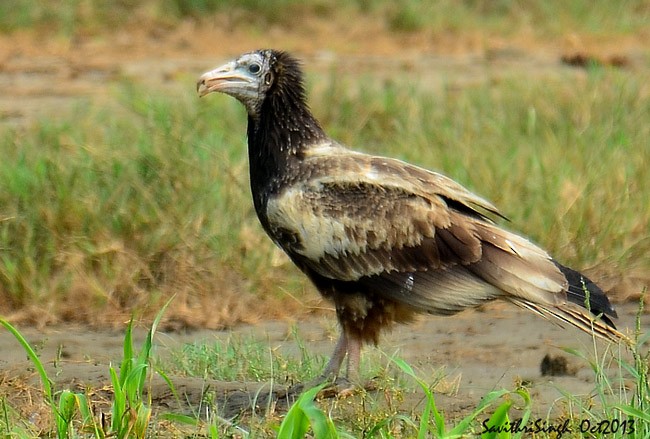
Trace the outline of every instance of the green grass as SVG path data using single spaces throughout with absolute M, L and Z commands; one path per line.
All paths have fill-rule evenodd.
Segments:
M 107 420 L 95 411 L 92 388 L 80 392 L 56 388 L 44 369 L 42 361 L 31 346 L 14 326 L 1 319 L 0 324 L 12 333 L 25 350 L 41 379 L 44 403 L 51 411 L 50 430 L 38 431 L 2 398 L 0 402 L 0 433 L 7 437 L 27 438 L 36 436 L 62 438 L 91 437 L 101 439 L 108 437 L 126 438 L 169 437 L 236 437 L 298 439 L 310 432 L 315 438 L 360 437 L 399 438 L 441 438 L 480 437 L 484 439 L 516 439 L 530 436 L 521 427 L 535 430 L 539 424 L 543 428 L 535 437 L 549 439 L 559 437 L 553 431 L 568 429 L 562 436 L 569 439 L 583 438 L 585 430 L 594 429 L 589 437 L 642 439 L 650 435 L 650 391 L 647 378 L 650 355 L 647 344 L 650 338 L 641 331 L 640 318 L 644 311 L 643 300 L 639 304 L 635 342 L 630 355 L 611 347 L 600 353 L 595 342 L 593 352 L 571 352 L 586 361 L 593 372 L 594 382 L 593 398 L 584 401 L 569 394 L 563 395 L 570 408 L 563 417 L 534 420 L 532 414 L 535 401 L 526 388 L 498 389 L 489 392 L 462 418 L 450 420 L 437 405 L 433 384 L 422 379 L 410 365 L 398 358 L 391 358 L 390 362 L 397 371 L 414 383 L 423 397 L 421 404 L 407 410 L 401 409 L 401 401 L 394 387 L 345 399 L 316 400 L 319 388 L 306 390 L 285 413 L 274 411 L 232 420 L 221 419 L 209 406 L 207 418 L 172 412 L 153 415 L 151 402 L 146 393 L 154 368 L 151 355 L 155 347 L 154 335 L 165 308 L 158 313 L 140 350 L 135 349 L 131 335 L 132 321 L 126 326 L 123 345 L 124 354 L 119 370 L 109 367 L 112 380 L 111 417 Z M 155 368 L 174 392 L 174 378 L 161 370 L 170 365 L 158 364 Z M 248 370 L 238 378 L 249 380 L 260 379 L 257 372 Z M 219 363 L 222 368 L 229 368 L 229 359 L 223 357 L 205 358 Z
M 240 201 L 248 196 L 244 142 L 240 132 L 230 128 L 241 124 L 242 114 L 231 106 L 198 105 L 192 94 L 178 100 L 154 98 L 125 86 L 120 91 L 121 109 L 115 111 L 104 108 L 81 107 L 66 119 L 42 122 L 26 129 L 4 131 L 1 135 L 1 148 L 5 158 L 0 166 L 2 218 L 0 222 L 0 246 L 3 250 L 0 263 L 0 291 L 15 308 L 40 300 L 64 303 L 78 291 L 87 293 L 89 312 L 107 307 L 139 307 L 151 302 L 155 308 L 157 294 L 202 290 L 206 294 L 244 292 L 256 287 L 256 283 L 274 279 L 252 275 L 261 266 L 267 264 L 274 250 L 271 246 L 241 241 L 240 235 L 256 225 L 251 206 Z M 260 233 L 254 231 L 252 239 L 262 241 Z M 223 127 L 213 131 L 210 125 Z M 214 112 L 222 116 L 215 121 Z
M 261 382 L 280 378 L 282 383 L 293 383 L 307 381 L 320 373 L 325 364 L 325 359 L 310 352 L 294 328 L 291 341 L 298 347 L 299 356 L 289 356 L 272 347 L 270 341 L 251 338 L 244 338 L 233 336 L 224 341 L 220 340 L 211 345 L 204 342 L 184 345 L 180 350 L 172 352 L 171 359 L 167 361 L 166 370 L 177 375 L 183 375 L 207 378 L 225 381 L 250 381 Z
M 0 31 L 8 32 L 28 28 L 51 31 L 67 37 L 111 30 L 116 26 L 139 26 L 145 23 L 155 26 L 170 27 L 187 18 L 210 21 L 216 14 L 226 18 L 229 26 L 251 26 L 261 30 L 272 23 L 290 27 L 294 17 L 344 18 L 352 16 L 370 15 L 385 23 L 389 30 L 397 32 L 431 32 L 435 35 L 446 35 L 452 32 L 483 32 L 503 36 L 532 31 L 539 37 L 563 37 L 568 31 L 597 36 L 626 35 L 646 28 L 650 13 L 650 7 L 646 0 L 626 0 L 618 2 L 599 0 L 542 1 L 538 0 L 446 0 L 434 2 L 371 0 L 357 0 L 353 2 L 316 0 L 305 2 L 294 0 L 148 0 L 143 2 L 131 0 L 55 0 L 47 2 L 31 0 L 16 0 L 0 3 Z
M 171 294 L 178 294 L 176 303 L 187 304 L 214 324 L 227 324 L 247 319 L 246 313 L 273 312 L 269 305 L 283 298 L 285 308 L 314 297 L 305 279 L 278 252 L 259 227 L 248 190 L 244 111 L 236 101 L 220 95 L 198 101 L 189 82 L 184 93 L 164 95 L 125 82 L 115 89 L 116 106 L 102 107 L 85 104 L 68 114 L 19 128 L 2 128 L 0 135 L 0 207 L 0 291 L 6 311 L 44 302 L 56 313 L 73 307 L 77 320 L 101 322 L 103 310 L 146 309 L 153 314 Z M 496 203 L 512 222 L 506 225 L 532 238 L 562 262 L 580 269 L 597 265 L 606 273 L 650 270 L 648 228 L 650 221 L 650 193 L 647 189 L 647 167 L 650 162 L 650 92 L 642 79 L 627 71 L 594 69 L 582 81 L 569 74 L 562 78 L 535 80 L 506 79 L 497 83 L 427 91 L 413 84 L 395 82 L 385 87 L 321 78 L 310 100 L 314 111 L 332 136 L 360 150 L 402 158 L 449 175 Z M 222 300 L 223 310 L 201 307 L 218 295 Z
M 112 396 L 111 413 L 107 421 L 103 414 L 94 413 L 93 402 L 86 392 L 73 391 L 69 389 L 56 390 L 52 380 L 48 375 L 38 354 L 22 335 L 19 330 L 4 319 L 0 319 L 0 324 L 13 335 L 26 352 L 28 358 L 36 370 L 41 382 L 45 404 L 50 410 L 50 423 L 54 425 L 54 432 L 36 432 L 21 427 L 30 423 L 17 421 L 15 425 L 9 418 L 9 409 L 3 397 L 4 423 L 0 423 L 3 428 L 2 434 L 6 437 L 35 437 L 43 434 L 60 439 L 83 437 L 92 437 L 99 439 L 114 437 L 119 439 L 148 437 L 152 411 L 151 400 L 146 401 L 145 392 L 146 385 L 151 376 L 151 357 L 153 346 L 153 338 L 161 318 L 169 302 L 167 302 L 156 316 L 140 351 L 135 350 L 132 337 L 132 319 L 128 324 L 125 331 L 123 346 L 124 355 L 119 369 L 109 366 L 112 388 Z M 175 391 L 173 385 L 164 373 L 157 371 L 170 386 L 171 392 Z
M 397 31 L 408 32 L 428 30 L 441 33 L 458 32 L 485 31 L 504 36 L 532 30 L 538 36 L 557 37 L 570 30 L 592 35 L 627 34 L 644 27 L 650 10 L 647 1 L 625 1 L 619 2 L 571 0 L 567 1 L 555 0 L 548 1 L 482 0 L 446 0 L 435 2 L 419 2 L 415 0 L 408 0 L 396 3 L 392 6 L 381 0 L 369 0 L 364 2 L 383 12 L 390 29 Z
M 405 438 L 426 437 L 447 438 L 470 437 L 513 439 L 527 437 L 534 431 L 539 439 L 558 438 L 557 431 L 563 431 L 562 437 L 570 439 L 584 438 L 586 433 L 595 438 L 646 438 L 650 433 L 650 389 L 647 378 L 650 356 L 648 349 L 649 334 L 644 333 L 640 323 L 644 310 L 643 295 L 639 305 L 634 343 L 630 353 L 624 346 L 611 345 L 602 351 L 594 338 L 593 351 L 566 349 L 567 353 L 574 356 L 592 371 L 593 389 L 588 396 L 575 396 L 558 387 L 559 397 L 553 405 L 562 408 L 559 415 L 551 415 L 551 407 L 537 407 L 533 392 L 523 386 L 511 390 L 498 388 L 482 396 L 475 408 L 467 408 L 465 416 L 451 418 L 446 416 L 444 407 L 436 405 L 438 378 L 424 380 L 416 370 L 398 357 L 372 357 L 372 352 L 363 355 L 373 370 L 384 367 L 392 380 L 379 381 L 378 390 L 341 400 L 314 400 L 319 388 L 308 391 L 283 415 L 278 437 L 304 437 L 304 432 L 312 430 L 315 437 L 358 437 Z M 206 373 L 207 367 L 185 368 L 187 375 L 242 381 L 267 381 L 281 382 L 289 370 L 295 376 L 313 376 L 311 360 L 301 351 L 301 360 L 295 361 L 296 355 L 283 355 L 270 346 L 262 347 L 256 339 L 228 339 L 215 348 L 211 345 L 192 344 L 189 352 L 183 348 L 162 368 L 171 371 L 177 370 L 179 357 L 193 364 L 207 363 L 214 372 Z M 273 357 L 273 364 L 291 364 L 289 368 L 269 367 L 270 376 L 261 376 L 258 367 L 246 368 L 235 365 L 236 377 L 226 375 L 233 364 L 231 354 L 213 355 L 204 352 L 232 352 L 249 359 L 256 366 L 259 350 Z M 270 411 L 250 430 L 253 420 L 246 416 L 239 418 L 240 428 L 250 432 L 251 437 L 266 437 L 278 413 Z M 423 395 L 419 405 L 404 404 L 405 396 L 415 394 Z M 377 375 L 367 370 L 361 374 L 366 378 Z M 532 414 L 546 412 L 550 413 L 545 417 Z M 389 364 L 379 366 L 387 358 Z M 300 346 L 300 338 L 294 341 Z
M 452 418 L 446 416 L 444 407 L 436 405 L 437 381 L 426 381 L 408 364 L 398 357 L 389 358 L 390 375 L 399 379 L 382 382 L 377 391 L 364 393 L 342 400 L 314 400 L 318 388 L 307 392 L 281 418 L 280 437 L 303 437 L 304 432 L 313 429 L 315 437 L 361 437 L 402 438 L 428 437 L 445 438 L 471 437 L 512 439 L 527 437 L 534 431 L 539 439 L 558 438 L 557 432 L 562 431 L 562 437 L 572 439 L 587 437 L 602 438 L 646 438 L 650 433 L 650 389 L 647 378 L 650 355 L 648 348 L 649 335 L 643 332 L 640 324 L 644 309 L 643 298 L 639 304 L 635 342 L 630 352 L 623 346 L 611 345 L 602 351 L 594 340 L 593 351 L 565 350 L 592 370 L 593 389 L 588 396 L 575 396 L 558 387 L 559 396 L 554 405 L 563 409 L 552 416 L 550 407 L 536 407 L 535 394 L 523 386 L 512 390 L 497 389 L 483 395 L 475 408 L 467 408 L 465 416 Z M 240 428 L 248 429 L 252 437 L 267 437 L 269 430 L 260 428 L 258 422 L 273 422 L 279 413 L 271 412 L 265 420 L 257 420 L 257 427 L 250 431 L 251 419 L 247 417 L 240 418 Z M 230 355 L 205 357 L 217 368 L 230 368 Z M 244 347 L 241 340 L 229 341 L 237 351 L 258 350 L 256 341 L 243 341 L 244 345 L 252 343 L 252 347 Z M 415 394 L 424 395 L 419 405 L 404 404 L 405 395 Z M 258 370 L 237 375 L 237 380 L 259 380 Z M 376 358 L 371 361 L 375 369 L 382 360 Z M 546 417 L 532 414 L 546 412 L 550 413 Z M 281 363 L 291 363 L 290 359 L 285 357 Z M 198 370 L 198 376 L 206 376 Z M 193 353 L 189 358 L 196 359 Z

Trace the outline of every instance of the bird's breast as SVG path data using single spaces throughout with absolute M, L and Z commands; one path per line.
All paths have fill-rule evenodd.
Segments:
M 352 240 L 344 217 L 331 214 L 324 214 L 317 200 L 307 196 L 299 186 L 285 190 L 277 196 L 269 199 L 266 206 L 266 215 L 271 236 L 286 251 L 296 253 L 315 262 L 327 255 L 336 256 L 351 253 L 357 253 L 361 251 L 356 242 Z

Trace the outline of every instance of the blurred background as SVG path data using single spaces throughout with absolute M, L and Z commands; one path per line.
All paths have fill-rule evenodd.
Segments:
M 198 75 L 248 50 L 271 47 L 290 51 L 304 60 L 310 104 L 330 135 L 357 150 L 398 157 L 447 174 L 498 205 L 511 222 L 508 226 L 529 236 L 564 263 L 587 272 L 619 302 L 638 298 L 650 281 L 650 1 L 443 0 L 436 2 L 372 0 L 341 1 L 255 0 L 52 0 L 17 0 L 0 3 L 0 313 L 12 321 L 42 326 L 66 321 L 107 327 L 120 323 L 132 313 L 151 317 L 174 294 L 166 324 L 170 327 L 223 327 L 242 322 L 326 312 L 329 307 L 264 235 L 254 215 L 248 187 L 244 110 L 234 99 L 213 95 L 199 101 L 194 86 Z

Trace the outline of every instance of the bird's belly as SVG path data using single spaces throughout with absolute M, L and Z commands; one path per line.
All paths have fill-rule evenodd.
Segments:
M 353 282 L 337 281 L 325 278 L 308 269 L 304 271 L 312 281 L 323 297 L 333 302 L 335 307 L 339 322 L 344 329 L 357 336 L 365 342 L 377 343 L 382 330 L 389 329 L 394 323 L 406 323 L 411 322 L 419 311 L 408 305 L 377 294 L 367 290 L 361 283 Z
M 335 294 L 333 298 L 339 322 L 346 329 L 352 333 L 358 335 L 361 340 L 377 344 L 381 332 L 391 328 L 396 323 L 410 323 L 418 312 L 413 308 L 395 301 L 374 295 L 373 294 Z

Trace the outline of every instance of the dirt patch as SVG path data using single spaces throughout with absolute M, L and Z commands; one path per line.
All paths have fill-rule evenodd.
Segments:
M 533 397 L 535 415 L 544 417 L 550 412 L 559 415 L 568 412 L 569 402 L 562 397 L 563 390 L 582 400 L 596 402 L 594 376 L 587 363 L 562 351 L 562 347 L 574 348 L 586 353 L 594 352 L 593 340 L 589 336 L 571 328 L 562 328 L 507 304 L 495 304 L 480 310 L 470 311 L 448 318 L 421 317 L 414 325 L 398 327 L 382 339 L 379 349 L 387 355 L 381 360 L 388 364 L 388 356 L 396 355 L 408 361 L 423 379 L 430 382 L 444 369 L 445 376 L 436 394 L 438 404 L 451 420 L 471 412 L 487 392 L 503 388 L 512 389 L 521 383 L 529 389 Z M 74 326 L 48 328 L 41 331 L 24 327 L 23 333 L 38 351 L 58 389 L 68 388 L 87 392 L 93 401 L 97 412 L 109 412 L 110 394 L 109 365 L 118 365 L 121 359 L 123 334 L 119 331 L 100 331 Z M 251 383 L 221 382 L 209 379 L 171 376 L 179 398 L 175 397 L 162 379 L 156 377 L 151 384 L 152 399 L 157 411 L 192 414 L 200 413 L 209 398 L 223 417 L 230 417 L 253 411 L 262 413 L 271 406 L 280 413 L 295 395 L 287 395 L 292 383 Z M 23 351 L 11 334 L 3 330 L 0 334 L 0 392 L 19 408 L 27 419 L 37 420 L 46 416 L 38 379 Z M 290 337 L 291 323 L 267 320 L 256 325 L 244 326 L 228 331 L 199 331 L 160 333 L 156 335 L 156 355 L 163 359 L 185 343 L 225 341 L 234 333 L 267 342 L 270 349 L 283 351 L 287 356 L 298 355 L 298 348 Z M 324 318 L 303 320 L 297 323 L 298 332 L 310 351 L 328 356 L 334 344 L 332 327 L 335 319 L 332 315 Z M 637 307 L 632 303 L 618 308 L 620 328 L 633 328 Z M 420 392 L 408 390 L 399 410 L 407 412 L 417 409 L 422 397 Z M 562 363 L 565 374 L 548 373 L 548 356 L 556 363 Z M 145 329 L 135 330 L 135 344 L 140 346 L 145 336 Z M 596 345 L 600 356 L 609 348 L 597 341 Z M 619 366 L 611 364 L 610 376 L 617 376 Z M 650 316 L 643 315 L 642 326 L 650 325 Z M 624 359 L 628 353 L 620 352 Z

